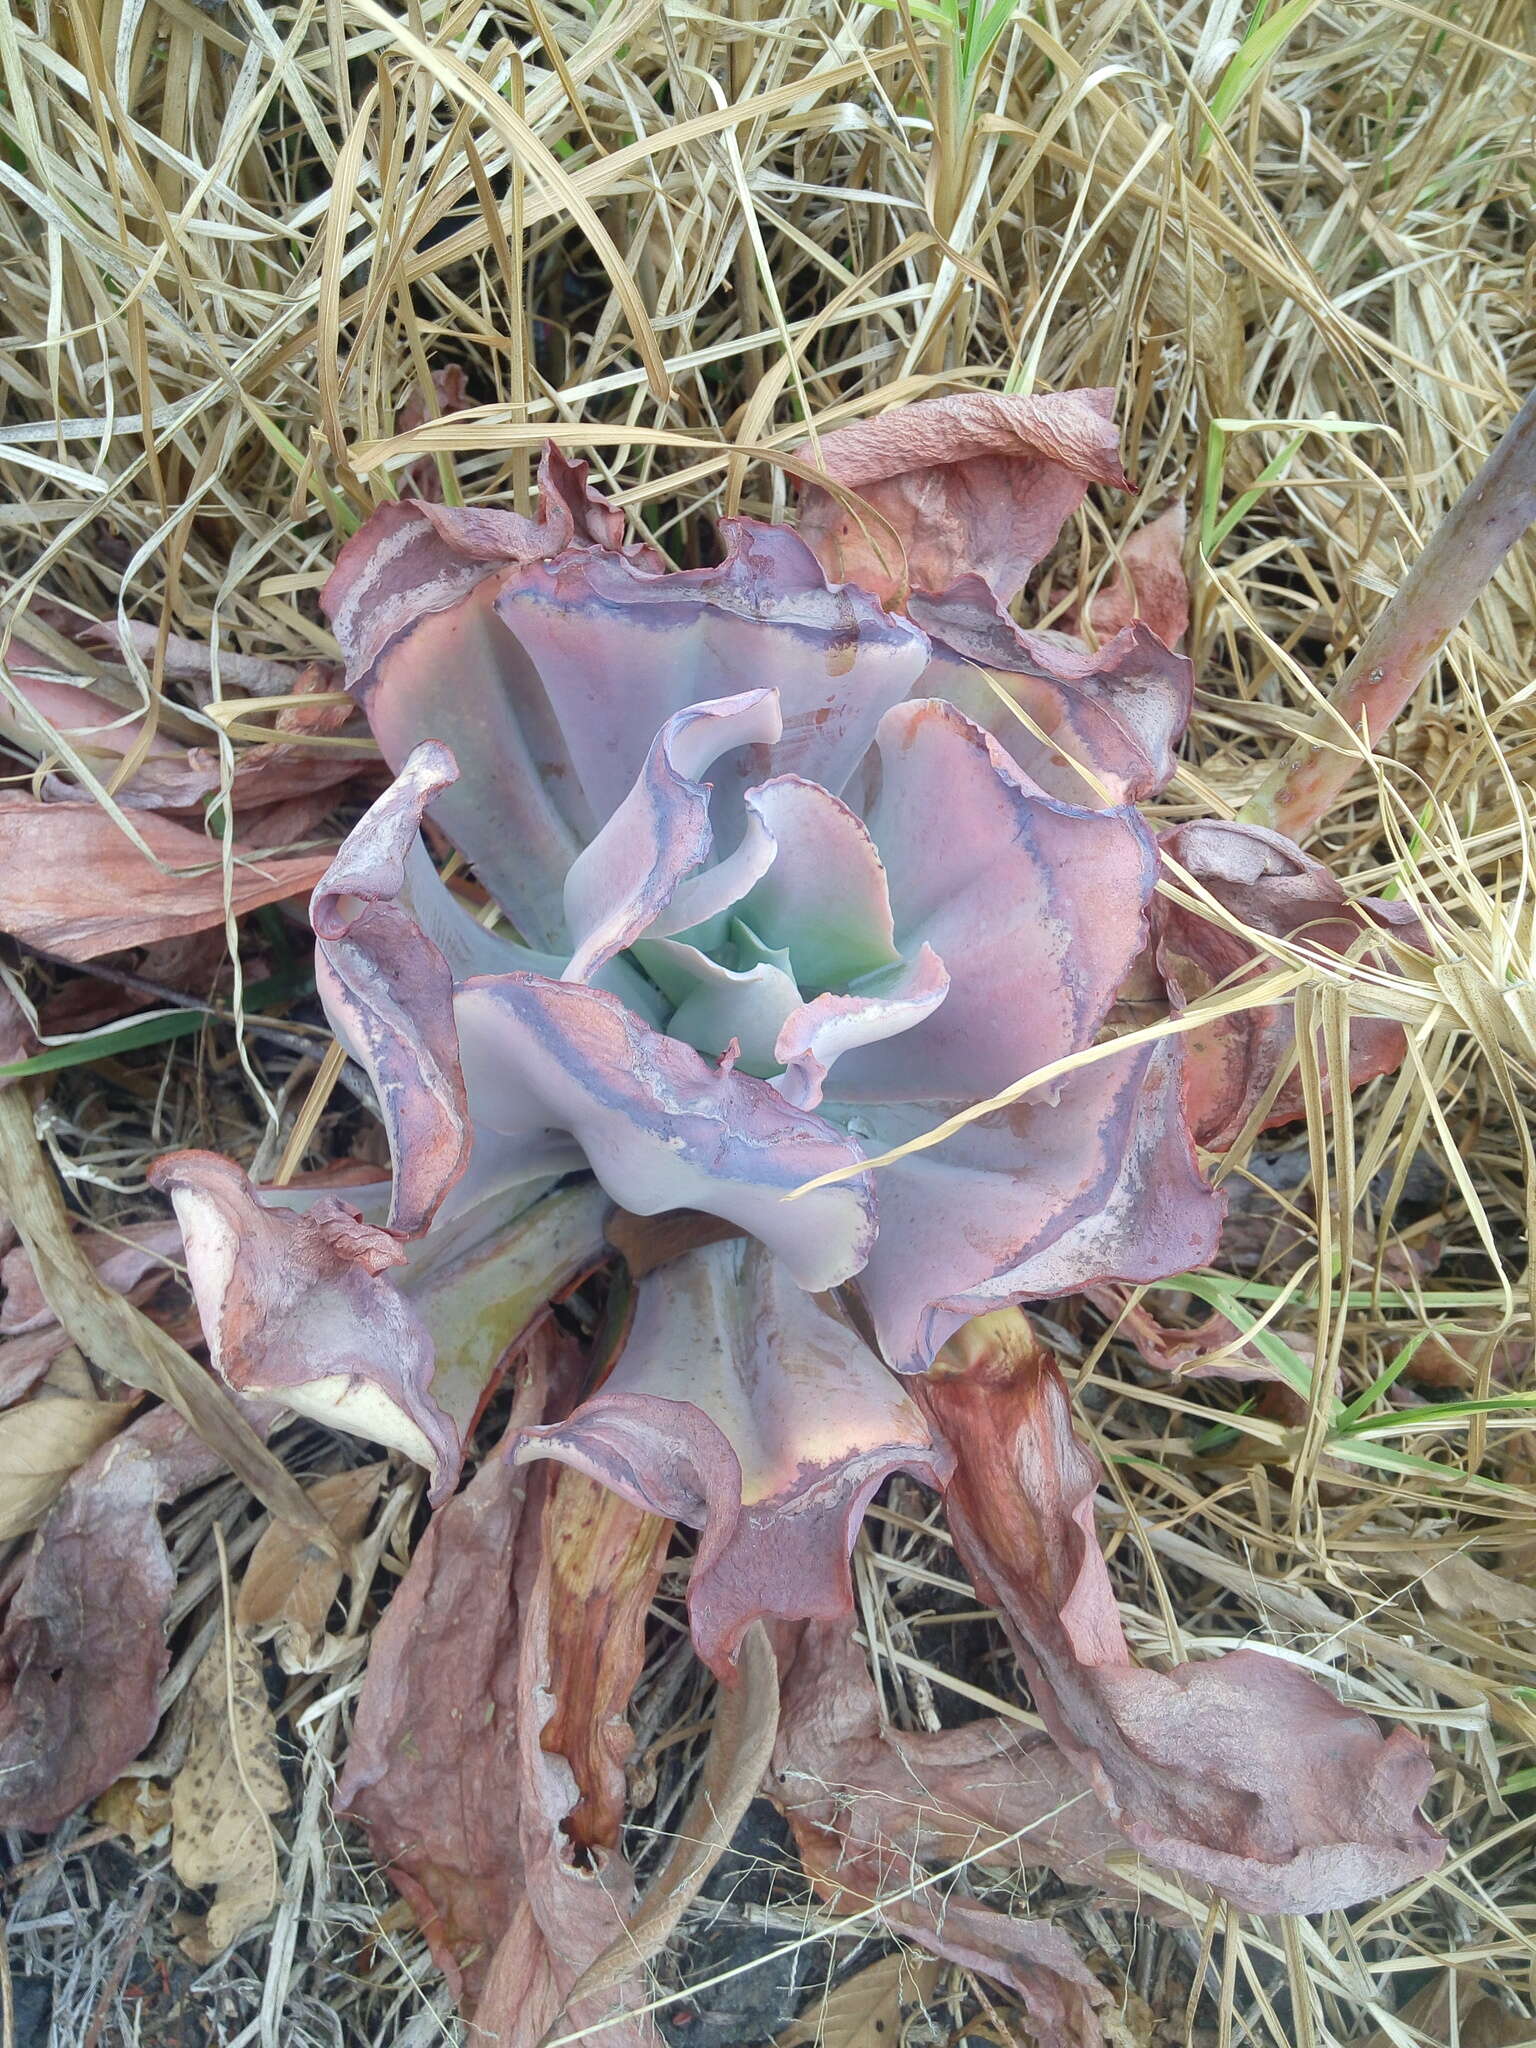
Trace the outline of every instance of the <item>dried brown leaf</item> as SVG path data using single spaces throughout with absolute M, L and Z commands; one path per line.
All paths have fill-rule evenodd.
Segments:
M 805 2013 L 776 2038 L 776 2048 L 892 2048 L 900 2038 L 904 2008 L 927 2004 L 938 1982 L 939 1965 L 898 1952 L 876 1960 L 814 2000 Z
M 73 1472 L 116 1433 L 130 1413 L 132 1404 L 58 1397 L 46 1393 L 0 1416 L 0 1541 L 35 1530 Z
M 251 1641 L 273 1640 L 279 1663 L 290 1673 L 325 1667 L 326 1622 L 343 1578 L 342 1561 L 320 1549 L 291 1524 L 274 1519 L 259 1539 L 246 1566 L 236 1600 L 236 1624 Z M 372 1513 L 387 1467 L 381 1462 L 330 1475 L 306 1489 L 310 1502 L 328 1521 L 339 1545 L 350 1549 L 360 1539 Z
M 260 1652 L 234 1627 L 221 1631 L 198 1664 L 189 1685 L 190 1730 L 186 1758 L 171 1786 L 172 1865 L 183 1884 L 216 1892 L 206 1916 L 183 1925 L 182 1948 L 195 1963 L 206 1963 L 261 1922 L 277 1902 L 279 1879 L 277 1843 L 270 1817 L 286 1809 L 288 1797 L 278 1760 L 275 1720 L 268 1702 Z

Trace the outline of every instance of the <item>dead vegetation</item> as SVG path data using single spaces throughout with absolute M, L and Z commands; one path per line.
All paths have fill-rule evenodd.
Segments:
M 645 538 L 690 565 L 719 511 L 782 512 L 795 449 L 818 429 L 945 389 L 1116 387 L 1133 498 L 1094 497 L 1034 590 L 1033 615 L 1059 618 L 1142 515 L 1188 503 L 1198 712 L 1162 821 L 1236 814 L 1303 722 L 1535 380 L 1531 214 L 1536 41 L 1523 0 L 1051 5 L 610 5 L 258 5 L 255 0 L 62 0 L 0 16 L 1 546 L 7 625 L 180 745 L 212 749 L 224 780 L 273 730 L 265 660 L 328 655 L 314 596 L 339 541 L 423 459 L 452 498 L 527 501 L 544 438 L 587 454 Z M 1536 1817 L 1531 1079 L 1536 1062 L 1532 649 L 1536 561 L 1519 549 L 1314 845 L 1355 888 L 1406 898 L 1437 932 L 1436 963 L 1395 992 L 1411 1047 L 1401 1074 L 1324 1114 L 1315 1060 L 1302 1060 L 1311 1134 L 1254 1140 L 1227 1161 L 1240 1219 L 1222 1269 L 1143 1300 L 1170 1327 L 1218 1310 L 1299 1392 L 1149 1374 L 1113 1317 L 1070 1303 L 1050 1318 L 1109 1477 L 1114 1564 L 1132 1647 L 1159 1665 L 1259 1638 L 1432 1743 L 1451 1860 L 1404 1896 L 1314 1922 L 1136 1920 L 1049 1880 L 1032 1902 L 1070 1925 L 1113 1995 L 1109 2038 L 1142 2044 L 1498 2042 L 1536 2035 L 1536 1922 L 1528 1876 Z M 188 1963 L 155 1796 L 18 1849 L 8 1894 L 15 1985 L 50 1984 L 56 2042 L 424 2044 L 454 2037 L 448 2003 L 408 1918 L 328 1809 L 373 1619 L 421 1524 L 415 1477 L 385 1477 L 362 1561 L 314 1643 L 284 1652 L 260 1932 L 217 1960 Z M 240 925 L 237 968 L 135 994 L 197 1027 L 71 1044 L 36 1083 L 37 1128 L 77 1210 L 113 1230 L 158 1214 L 144 1167 L 169 1145 L 208 1145 L 266 1166 L 367 1156 L 371 1128 L 345 1089 L 308 1099 L 327 1045 L 284 919 L 260 910 Z M 913 1728 L 1021 1707 L 1010 1657 L 973 1603 L 926 1497 L 898 1489 L 870 1519 L 855 1562 L 862 1624 L 892 1713 Z M 785 2004 L 722 2008 L 755 2040 L 875 1947 L 810 1904 L 783 1849 L 768 1845 L 693 1910 L 668 1997 L 686 2014 L 720 2009 L 743 1935 Z M 167 1532 L 181 1576 L 168 1722 L 139 1782 L 164 1785 L 197 1752 L 213 1642 L 237 1665 L 239 1598 L 264 1519 L 228 1480 L 179 1513 Z M 646 1870 L 682 1814 L 709 1694 L 680 1646 L 678 1584 L 666 1577 L 637 1711 L 633 1852 Z M 974 1981 L 914 1962 L 910 2043 L 1019 2039 Z M 61 965 L 10 952 L 4 972 L 58 1033 L 122 1030 Z M 132 765 L 57 736 L 15 785 L 60 762 L 130 836 L 143 818 L 115 801 Z M 277 1447 L 305 1483 L 363 1462 L 343 1441 L 299 1429 Z M 398 431 L 402 410 L 455 364 L 473 409 Z M 784 2039 L 870 2042 L 873 2010 L 845 2002 Z M 1347 993 L 1308 961 L 1301 999 L 1336 1045 Z M 147 627 L 107 666 L 73 641 L 80 620 Z M 215 650 L 205 681 L 178 672 L 179 638 Z M 895 2037 L 901 1985 L 877 1987 Z

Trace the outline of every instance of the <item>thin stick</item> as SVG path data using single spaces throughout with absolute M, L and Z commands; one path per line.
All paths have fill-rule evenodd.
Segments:
M 1532 392 L 1470 486 L 1441 523 L 1368 634 L 1309 733 L 1297 738 L 1239 815 L 1243 821 L 1285 832 L 1299 839 L 1324 816 L 1353 778 L 1367 749 L 1374 747 L 1408 702 L 1449 638 L 1497 571 L 1506 554 L 1536 518 L 1536 392 Z

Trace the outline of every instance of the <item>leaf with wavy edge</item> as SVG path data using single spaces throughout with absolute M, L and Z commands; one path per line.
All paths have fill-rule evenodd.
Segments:
M 897 945 L 908 958 L 926 941 L 948 970 L 949 993 L 928 1019 L 903 1035 L 844 1056 L 833 1093 L 849 1103 L 985 1099 L 1036 1068 L 1090 1042 L 1144 942 L 1146 910 L 1155 876 L 1155 846 L 1142 820 L 1131 810 L 1092 812 L 1063 804 L 1028 781 L 993 739 L 944 700 L 919 698 L 886 714 L 878 733 L 882 775 L 868 823 L 888 876 Z
M 747 684 L 778 691 L 784 731 L 771 753 L 752 747 L 718 765 L 712 817 L 722 840 L 739 821 L 741 793 L 768 772 L 800 774 L 838 794 L 858 769 L 882 713 L 909 693 L 927 661 L 927 639 L 907 621 L 890 616 L 866 590 L 830 587 L 810 550 L 791 529 L 727 519 L 719 525 L 727 556 L 719 566 L 660 575 L 620 555 L 589 551 L 530 566 L 503 583 L 497 612 L 533 668 L 560 725 L 578 782 L 599 821 L 624 800 L 665 720 L 691 704 L 731 695 Z
M 1073 1433 L 1070 1398 L 1058 1369 L 1018 1313 L 978 1319 L 914 1391 L 958 1461 L 945 1498 L 951 1532 L 980 1595 L 998 1605 L 1048 1729 L 1132 1843 L 1157 1861 L 1206 1881 L 1248 1911 L 1308 1913 L 1357 1904 L 1437 1868 L 1445 1846 L 1416 1810 L 1434 1772 L 1422 1742 L 1401 1728 L 1384 1739 L 1367 1715 L 1344 1706 L 1293 1664 L 1246 1649 L 1163 1673 L 1132 1664 L 1093 1525 L 1098 1465 Z
M 737 1223 L 777 1252 L 803 1287 L 821 1289 L 837 1285 L 861 1267 L 874 1232 L 872 1198 L 862 1177 L 791 1204 L 781 1198 L 818 1172 L 857 1162 L 861 1155 L 856 1143 L 819 1117 L 791 1108 L 766 1081 L 715 1067 L 690 1047 L 651 1029 L 605 991 L 527 973 L 473 980 L 458 992 L 455 1004 L 462 1061 L 475 1125 L 520 1143 L 546 1140 L 551 1132 L 570 1134 L 615 1202 L 641 1216 L 676 1208 L 699 1208 Z
M 189 1276 L 214 1368 L 236 1393 L 277 1401 L 310 1418 L 395 1448 L 429 1468 L 434 1501 L 449 1494 L 458 1473 L 462 1445 L 458 1433 L 432 1397 L 433 1348 L 421 1320 L 384 1274 L 404 1262 L 405 1250 L 391 1234 L 371 1226 L 335 1195 L 320 1195 L 302 1215 L 263 1205 L 244 1173 L 212 1152 L 183 1151 L 162 1156 L 150 1167 L 150 1182 L 171 1197 L 182 1230 Z
M 553 443 L 547 444 L 540 464 L 538 511 L 533 519 L 498 507 L 453 507 L 416 500 L 382 505 L 342 548 L 320 599 L 346 660 L 348 688 L 366 686 L 379 655 L 424 615 L 450 607 L 476 582 L 504 566 L 544 558 L 576 545 L 618 550 L 623 544 L 624 516 L 588 486 L 589 464 L 569 458 Z
M 879 1169 L 875 1177 L 882 1226 L 858 1284 L 887 1359 L 901 1371 L 921 1371 L 968 1317 L 1014 1302 L 1078 1291 L 1103 1278 L 1153 1280 L 1203 1263 L 1214 1254 L 1225 1204 L 1201 1176 L 1184 1116 L 1178 1043 L 1164 1040 L 1099 1059 L 1064 1078 L 1054 1096 L 1030 1097 L 968 1125 L 943 1144 Z M 871 1109 L 866 1115 L 873 1149 L 882 1149 L 928 1129 L 927 1112 Z
M 903 962 L 882 975 L 867 977 L 858 993 L 820 995 L 787 1016 L 775 1041 L 775 1058 L 784 1071 L 774 1083 L 787 1100 L 809 1110 L 819 1106 L 829 1073 L 839 1057 L 906 1032 L 921 1024 L 945 999 L 951 986 L 946 967 L 925 942 L 910 962 Z
M 739 747 L 770 745 L 783 729 L 775 692 L 756 690 L 695 704 L 669 718 L 658 732 L 635 784 L 568 870 L 564 886 L 565 919 L 575 950 L 563 977 L 573 981 L 589 981 L 597 970 L 648 930 L 671 904 L 681 882 L 706 862 L 715 842 L 710 823 L 710 787 L 700 779 L 720 756 Z
M 1239 822 L 1204 820 L 1173 828 L 1161 838 L 1164 854 L 1198 883 L 1238 920 L 1260 935 L 1288 939 L 1314 952 L 1360 957 L 1380 967 L 1390 962 L 1390 949 L 1372 936 L 1389 931 L 1411 946 L 1428 947 L 1417 918 L 1407 904 L 1383 899 L 1352 900 L 1329 870 L 1279 833 Z M 1190 1111 L 1197 1139 L 1215 1150 L 1231 1143 L 1295 1047 L 1295 1007 L 1288 1002 L 1244 1009 L 1214 1020 L 1188 1036 Z M 1154 914 L 1156 959 L 1177 1011 L 1211 991 L 1272 970 L 1279 959 L 1181 903 L 1160 896 Z M 1385 1018 L 1356 1017 L 1350 1023 L 1350 1087 L 1397 1069 L 1406 1051 L 1403 1027 Z M 1266 1115 L 1264 1129 L 1295 1120 L 1305 1112 L 1300 1075 L 1292 1071 Z
M 457 778 L 449 750 L 430 743 L 415 749 L 401 774 L 351 832 L 311 898 L 318 989 L 336 1035 L 368 1073 L 380 1105 L 394 1168 L 390 1228 L 407 1235 L 421 1232 L 469 1162 L 471 1135 L 452 1014 L 452 974 L 442 954 L 402 901 L 411 854 L 430 867 L 419 844 L 420 817 L 433 797 Z
M 737 1240 L 694 1249 L 641 1281 L 626 1350 L 608 1380 L 566 1423 L 529 1431 L 517 1458 L 554 1457 L 577 1467 L 638 1504 L 704 1531 L 688 1593 L 694 1638 L 700 1656 L 724 1678 L 753 1620 L 842 1616 L 852 1609 L 847 1557 L 866 1505 L 879 1483 L 899 1468 L 939 1485 L 946 1467 L 911 1399 L 841 1317 L 794 1285 L 788 1273 L 758 1245 Z
M 924 693 L 948 699 L 993 736 L 1027 775 L 1049 794 L 1086 809 L 1135 801 L 1160 793 L 1175 772 L 1175 749 L 1188 723 L 1193 697 L 1193 666 L 1166 646 L 1146 623 L 1132 620 L 1093 653 L 1056 635 L 1023 631 L 1000 605 L 980 577 L 964 576 L 940 596 L 914 595 L 909 613 L 933 641 L 933 660 L 920 685 Z
M 789 952 L 798 984 L 812 992 L 843 988 L 858 978 L 899 964 L 887 875 L 867 826 L 842 800 L 801 776 L 779 775 L 745 793 L 744 803 L 775 844 L 775 857 L 740 905 L 739 915 L 767 947 Z
M 1046 1739 L 994 1719 L 934 1734 L 910 1733 L 886 1726 L 865 1659 L 846 1626 L 811 1623 L 787 1649 L 779 1735 L 766 1788 L 788 1820 L 816 1890 L 836 1908 L 864 1915 L 935 1954 L 1005 1984 L 1020 1997 L 1040 2038 L 1058 2047 L 1097 2048 L 1101 2038 L 1094 2012 L 1108 1999 L 1062 1929 L 1020 1913 L 1005 1914 L 966 1899 L 940 1881 L 925 1885 L 922 1867 L 962 1862 L 1014 1871 L 1047 1864 L 1075 1883 L 1089 1882 L 1133 1903 L 1135 1890 L 1103 1867 L 1105 1855 L 1126 1847 L 1080 1778 Z
M 1116 488 L 1126 486 L 1112 416 L 1114 393 L 1106 388 L 1025 397 L 989 392 L 965 392 L 904 405 L 820 435 L 813 456 L 833 480 L 856 491 L 880 517 L 861 524 L 835 496 L 813 486 L 803 487 L 800 528 L 830 575 L 890 597 L 903 588 L 942 592 L 964 573 L 980 573 L 1004 605 L 1015 595 L 1095 481 Z

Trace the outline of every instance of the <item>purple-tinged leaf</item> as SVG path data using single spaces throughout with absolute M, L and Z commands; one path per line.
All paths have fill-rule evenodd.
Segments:
M 912 960 L 864 981 L 858 994 L 824 994 L 797 1008 L 784 1022 L 774 1046 L 777 1063 L 787 1071 L 775 1082 L 785 1099 L 810 1110 L 819 1106 L 830 1070 L 839 1057 L 907 1032 L 923 1022 L 946 998 L 951 984 L 944 964 L 925 942 Z
M 1089 606 L 1089 620 L 1099 640 L 1110 640 L 1137 621 L 1143 622 L 1167 648 L 1175 649 L 1188 631 L 1190 620 L 1189 585 L 1182 566 L 1187 516 L 1182 502 L 1176 502 L 1156 518 L 1143 524 L 1120 546 L 1118 571 L 1103 586 Z
M 862 1177 L 788 1204 L 782 1197 L 818 1174 L 858 1162 L 860 1147 L 821 1118 L 793 1109 L 764 1081 L 713 1066 L 690 1047 L 654 1031 L 604 991 L 525 973 L 473 981 L 460 990 L 456 1003 L 459 1040 L 472 1112 L 477 1125 L 533 1146 L 560 1132 L 573 1136 L 599 1180 L 618 1204 L 640 1216 L 690 1207 L 727 1218 L 759 1237 L 784 1260 L 802 1286 L 818 1290 L 838 1285 L 863 1265 L 874 1228 L 872 1198 Z
M 926 665 L 927 641 L 910 623 L 890 616 L 863 590 L 830 588 L 811 553 L 793 531 L 730 519 L 720 526 L 728 556 L 717 567 L 660 575 L 614 553 L 575 553 L 525 569 L 503 584 L 497 610 L 552 703 L 580 784 L 599 822 L 622 802 L 639 773 L 658 729 L 679 710 L 751 687 L 778 691 L 784 731 L 769 760 L 763 749 L 746 750 L 716 774 L 715 828 L 735 822 L 741 790 L 770 771 L 802 774 L 839 794 L 862 762 L 882 713 L 907 695 Z
M 385 1274 L 405 1261 L 404 1247 L 390 1234 L 366 1223 L 336 1195 L 320 1196 L 301 1214 L 262 1205 L 246 1176 L 230 1162 L 208 1152 L 182 1151 L 163 1156 L 150 1167 L 150 1182 L 171 1197 L 182 1232 L 191 1284 L 215 1371 L 238 1394 L 281 1402 L 299 1414 L 397 1449 L 429 1469 L 434 1501 L 450 1493 L 461 1462 L 460 1435 L 432 1397 L 433 1347 L 422 1321 Z
M 950 975 L 949 994 L 930 1018 L 911 1032 L 847 1056 L 839 1068 L 835 1093 L 849 1102 L 988 1098 L 1036 1068 L 1090 1042 L 1145 939 L 1145 913 L 1155 873 L 1155 846 L 1143 822 L 1131 811 L 1088 812 L 1061 804 L 1024 779 L 996 742 L 945 702 L 928 698 L 900 706 L 883 720 L 878 737 L 883 775 L 868 821 L 889 879 L 898 947 L 909 956 L 926 941 Z
M 741 905 L 740 916 L 766 947 L 789 952 L 798 984 L 812 992 L 843 987 L 860 977 L 898 965 L 887 877 L 867 827 L 839 798 L 801 776 L 781 775 L 746 792 L 744 801 L 749 814 L 759 819 L 776 847 L 775 857 Z
M 1416 1810 L 1434 1771 L 1422 1742 L 1401 1728 L 1384 1740 L 1367 1715 L 1342 1705 L 1295 1665 L 1248 1649 L 1161 1673 L 1132 1664 L 1094 1528 L 1095 1461 L 1073 1434 L 1070 1397 L 1053 1361 L 1017 1314 L 979 1319 L 915 1391 L 958 1462 L 945 1499 L 951 1531 L 979 1593 L 998 1605 L 1047 1727 L 1132 1843 L 1157 1861 L 1212 1884 L 1235 1903 L 1257 1912 L 1308 1913 L 1355 1904 L 1426 1875 L 1441 1862 L 1445 1846 Z
M 1219 1239 L 1223 1202 L 1200 1175 L 1183 1110 L 1178 1043 L 1166 1041 L 1107 1056 L 1069 1074 L 1053 1089 L 971 1123 L 945 1142 L 878 1170 L 876 1181 L 881 1231 L 858 1283 L 887 1359 L 900 1371 L 921 1371 L 967 1318 L 1016 1302 L 1074 1292 L 1105 1278 L 1151 1280 L 1207 1262 Z M 901 1143 L 929 1127 L 922 1111 L 869 1111 L 870 1151 Z
M 595 837 L 574 861 L 563 884 L 566 922 L 575 951 L 565 973 L 573 981 L 590 980 L 597 970 L 641 936 L 669 908 L 683 880 L 704 864 L 713 848 L 709 786 L 701 778 L 721 755 L 741 747 L 770 745 L 782 730 L 776 695 L 769 690 L 756 690 L 692 706 L 670 717 L 655 737 L 640 776 Z
M 806 486 L 799 526 L 830 576 L 891 597 L 903 588 L 941 592 L 967 572 L 981 575 L 1004 605 L 1014 596 L 1079 506 L 1091 481 L 1123 488 L 1111 390 L 1095 389 L 1027 397 L 972 391 L 901 406 L 819 436 L 814 455 L 831 479 L 854 490 L 878 516 L 861 522 L 828 492 Z
M 698 1653 L 724 1677 L 752 1620 L 832 1618 L 851 1612 L 848 1557 L 862 1514 L 878 1484 L 899 1468 L 939 1485 L 946 1469 L 910 1396 L 837 1313 L 805 1293 L 760 1246 L 736 1240 L 692 1250 L 642 1280 L 626 1349 L 604 1386 L 565 1423 L 530 1432 L 518 1457 L 559 1457 L 640 1505 L 704 1531 L 690 1583 L 690 1611 Z
M 1049 794 L 1087 809 L 1158 795 L 1174 773 L 1176 747 L 1188 723 L 1194 676 L 1189 661 L 1171 651 L 1147 624 L 1132 620 L 1094 652 L 1049 635 L 1019 629 L 979 577 L 965 576 L 939 597 L 913 597 L 910 615 L 933 640 L 933 660 L 920 686 L 925 694 L 946 698 L 992 734 L 1029 777 Z M 988 680 L 995 675 L 1004 695 Z
M 454 762 L 446 747 L 427 743 L 414 751 L 400 776 L 353 830 L 315 890 L 310 912 L 317 939 L 316 982 L 337 1036 L 370 1075 L 382 1111 L 395 1169 L 389 1227 L 405 1235 L 422 1232 L 468 1163 L 471 1138 L 453 1018 L 453 979 L 447 962 L 403 901 L 411 865 L 431 871 L 418 837 L 425 806 L 456 778 Z

